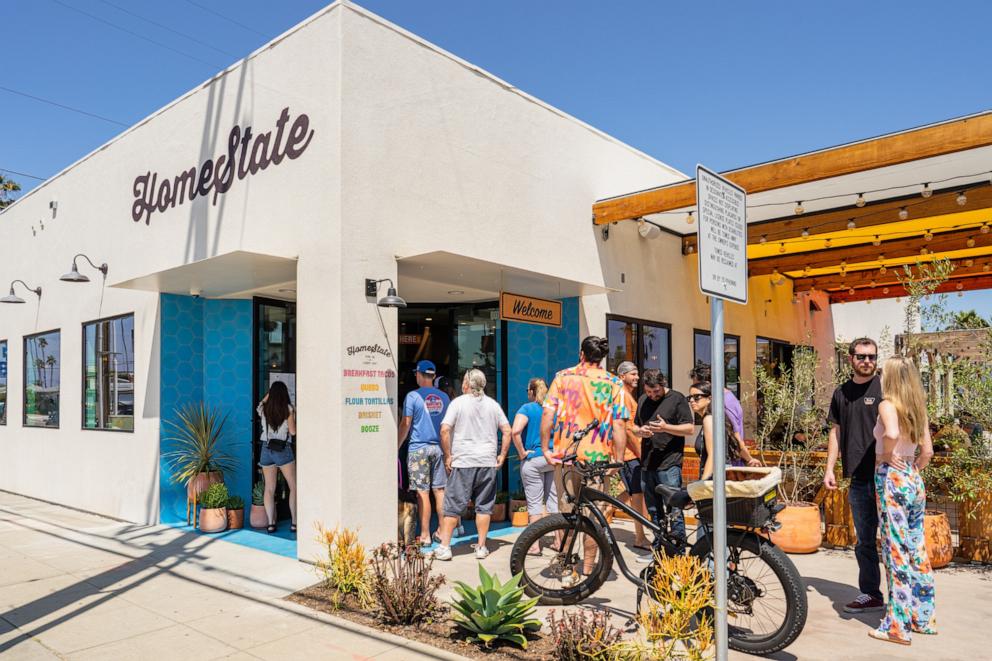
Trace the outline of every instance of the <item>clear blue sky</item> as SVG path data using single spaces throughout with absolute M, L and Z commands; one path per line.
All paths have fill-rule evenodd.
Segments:
M 992 2 L 693 2 L 558 0 L 485 2 L 469 0 L 367 0 L 359 4 L 504 79 L 531 94 L 684 171 L 701 162 L 719 171 L 992 108 L 992 65 L 987 48 Z M 322 0 L 7 0 L 0 35 L 0 85 L 131 125 L 326 5 Z M 48 177 L 123 130 L 121 126 L 53 107 L 0 90 L 0 169 Z M 981 293 L 952 298 L 952 302 L 992 315 L 992 295 Z M 720 88 L 701 85 L 703 76 L 720 76 Z M 27 189 L 39 182 L 23 176 L 11 175 Z M 206 11 L 203 6 L 240 24 Z

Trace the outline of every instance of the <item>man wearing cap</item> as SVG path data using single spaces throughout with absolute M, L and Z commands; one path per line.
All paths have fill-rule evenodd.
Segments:
M 409 483 L 417 494 L 420 523 L 420 545 L 431 545 L 430 523 L 431 515 L 431 491 L 433 491 L 439 510 L 444 498 L 444 491 L 447 479 L 440 442 L 440 425 L 450 401 L 445 393 L 433 387 L 433 381 L 436 374 L 436 366 L 430 360 L 421 360 L 416 364 L 415 373 L 418 388 L 408 393 L 404 401 L 403 414 L 398 431 L 398 442 L 400 448 L 409 436 L 408 459 Z
M 630 499 L 631 506 L 638 512 L 648 517 L 641 484 L 641 439 L 652 436 L 651 432 L 634 424 L 637 406 L 636 391 L 639 380 L 638 368 L 633 362 L 625 361 L 618 365 L 617 374 L 623 383 L 624 395 L 631 418 L 627 422 L 627 441 L 624 458 L 624 466 L 621 476 Z M 650 550 L 650 544 L 644 533 L 643 525 L 635 519 L 635 534 L 634 549 Z

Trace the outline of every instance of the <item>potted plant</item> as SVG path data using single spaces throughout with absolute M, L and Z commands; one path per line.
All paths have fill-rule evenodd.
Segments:
M 164 441 L 169 450 L 161 454 L 175 483 L 186 485 L 189 498 L 194 499 L 204 492 L 213 484 L 223 482 L 223 473 L 235 470 L 238 461 L 223 449 L 222 444 L 227 416 L 221 417 L 217 410 L 201 402 L 185 405 L 176 411 L 177 421 L 165 420 L 168 431 Z
M 249 521 L 252 528 L 266 528 L 268 521 L 264 506 L 264 482 L 260 480 L 254 484 L 252 491 L 252 502 Z
M 828 400 L 827 386 L 819 376 L 819 360 L 815 351 L 808 347 L 799 347 L 794 351 L 792 367 L 780 367 L 777 374 L 757 364 L 754 370 L 754 391 L 747 397 L 760 406 L 756 434 L 760 453 L 763 457 L 766 449 L 778 450 L 783 479 L 779 487 L 779 496 L 787 507 L 776 516 L 782 527 L 771 536 L 772 541 L 786 553 L 812 553 L 818 549 L 822 540 L 820 508 L 814 501 L 822 485 L 822 468 L 815 451 L 824 441 L 826 424 L 825 414 L 820 404 Z
M 227 525 L 228 529 L 242 529 L 244 525 L 244 501 L 240 496 L 234 495 L 228 498 L 226 505 Z
M 510 497 L 510 513 L 516 513 L 522 505 L 526 509 L 526 497 L 523 491 L 514 491 Z
M 529 523 L 529 518 L 526 503 L 525 503 L 517 506 L 517 507 L 512 514 L 511 525 L 515 527 L 526 527 Z
M 226 508 L 229 496 L 226 486 L 222 483 L 217 483 L 211 485 L 202 495 L 200 499 L 201 507 L 199 521 L 199 531 L 206 533 L 221 532 L 227 528 L 228 522 Z
M 501 522 L 506 520 L 507 516 L 507 508 L 508 494 L 504 490 L 496 493 L 495 502 L 491 518 L 491 522 Z

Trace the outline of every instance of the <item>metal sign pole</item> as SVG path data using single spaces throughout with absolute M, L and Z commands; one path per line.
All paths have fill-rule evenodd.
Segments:
M 716 661 L 727 661 L 728 655 L 727 582 L 727 544 L 725 472 L 726 443 L 724 393 L 725 374 L 724 353 L 724 301 L 718 297 L 711 297 L 711 402 L 713 443 L 713 552 L 715 583 L 715 629 Z

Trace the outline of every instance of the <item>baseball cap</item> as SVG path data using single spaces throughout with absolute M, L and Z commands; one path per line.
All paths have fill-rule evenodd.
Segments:
M 617 368 L 617 375 L 622 376 L 630 372 L 639 370 L 633 362 L 629 361 L 624 361 L 619 364 Z
M 428 360 L 420 360 L 416 365 L 415 371 L 420 373 L 432 375 L 436 373 L 436 367 L 434 363 Z

